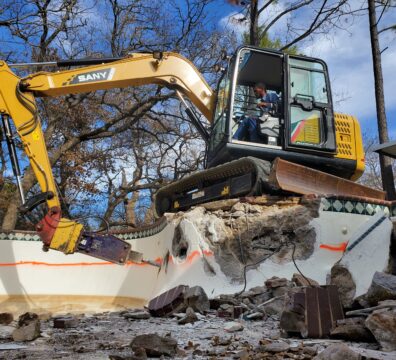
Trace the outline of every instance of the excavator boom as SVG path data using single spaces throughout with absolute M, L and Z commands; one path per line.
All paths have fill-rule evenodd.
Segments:
M 54 96 L 123 87 L 150 84 L 159 84 L 175 90 L 179 96 L 186 95 L 209 121 L 213 113 L 214 97 L 212 90 L 192 63 L 177 53 L 137 53 L 123 59 L 108 63 L 93 65 L 71 70 L 52 72 L 40 72 L 21 78 L 11 71 L 4 61 L 0 61 L 0 114 L 5 127 L 10 130 L 10 117 L 13 122 L 40 188 L 42 192 L 24 202 L 23 189 L 21 189 L 22 201 L 21 212 L 30 211 L 40 204 L 46 202 L 49 210 L 46 216 L 35 226 L 43 241 L 44 247 L 62 251 L 67 254 L 81 252 L 120 264 L 124 263 L 131 257 L 137 257 L 131 252 L 129 244 L 111 235 L 96 235 L 84 232 L 80 223 L 61 217 L 60 201 L 52 171 L 52 164 L 48 154 L 38 113 L 35 97 Z M 16 154 L 12 133 L 7 131 L 7 141 L 12 153 Z M 15 175 L 20 179 L 19 168 L 14 155 L 13 162 Z

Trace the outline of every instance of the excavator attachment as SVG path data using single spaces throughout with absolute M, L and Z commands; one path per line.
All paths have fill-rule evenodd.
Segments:
M 276 188 L 285 191 L 305 195 L 313 194 L 318 195 L 332 195 L 355 196 L 381 200 L 385 200 L 385 192 L 368 187 L 330 174 L 277 158 L 274 162 L 271 171 L 268 181 Z
M 89 232 L 83 231 L 83 225 L 68 219 L 61 217 L 61 210 L 57 207 L 53 207 L 40 222 L 36 225 L 36 229 L 43 243 L 44 250 L 52 249 L 63 252 L 65 254 L 81 253 L 117 264 L 124 264 L 128 261 L 133 261 L 137 263 L 142 262 L 142 254 L 131 250 L 131 244 L 108 233 L 101 234 L 93 232 Z
M 380 200 L 385 200 L 385 192 L 373 189 L 327 173 L 277 158 L 273 163 L 251 157 L 245 157 L 204 171 L 198 172 L 162 188 L 156 193 L 155 204 L 156 214 L 159 218 L 166 212 L 174 212 L 187 209 L 192 206 L 219 199 L 245 196 L 249 196 L 291 194 L 289 193 L 304 195 L 312 194 L 319 195 L 335 195 L 354 196 Z

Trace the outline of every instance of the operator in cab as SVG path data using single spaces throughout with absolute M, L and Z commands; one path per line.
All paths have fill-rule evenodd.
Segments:
M 238 125 L 238 129 L 233 136 L 233 139 L 246 141 L 257 142 L 262 142 L 263 140 L 260 136 L 259 129 L 258 131 L 259 126 L 260 118 L 267 114 L 276 107 L 279 102 L 279 98 L 275 92 L 268 93 L 267 89 L 265 84 L 260 82 L 255 85 L 254 89 L 255 97 L 259 101 L 257 105 L 260 111 L 260 117 L 246 117 L 242 119 Z

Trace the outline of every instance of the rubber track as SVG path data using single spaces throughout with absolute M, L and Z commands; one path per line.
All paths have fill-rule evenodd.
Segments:
M 260 171 L 257 169 L 260 167 L 270 167 L 270 162 L 251 157 L 246 157 L 202 171 L 199 171 L 180 180 L 165 186 L 158 190 L 155 197 L 155 207 L 157 216 L 163 215 L 158 211 L 162 198 L 172 198 L 172 194 L 180 194 L 199 188 L 204 182 L 215 182 L 221 180 L 225 180 L 234 177 L 246 174 L 250 172 L 254 173 L 255 182 L 258 183 L 257 175 Z M 269 175 L 267 172 L 265 175 Z

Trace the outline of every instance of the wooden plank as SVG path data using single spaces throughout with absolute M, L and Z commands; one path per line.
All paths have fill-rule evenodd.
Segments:
M 317 297 L 317 292 L 316 288 L 310 287 L 305 289 L 306 293 L 306 319 L 308 331 L 308 337 L 320 337 L 321 333 L 319 323 L 320 320 L 319 315 L 319 311 Z
M 326 288 L 320 287 L 321 288 L 317 288 L 318 300 L 318 304 L 320 316 L 320 320 L 321 334 L 322 336 L 326 336 L 330 334 L 330 331 L 332 327 L 332 322 L 331 309 L 328 295 L 328 291 Z
M 344 314 L 342 305 L 339 297 L 338 290 L 336 285 L 328 285 L 327 287 L 326 285 L 327 292 L 329 299 L 330 308 L 332 320 L 332 324 L 335 325 L 335 322 L 338 320 L 344 319 Z

